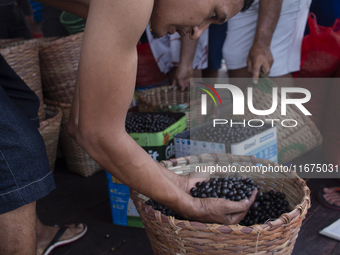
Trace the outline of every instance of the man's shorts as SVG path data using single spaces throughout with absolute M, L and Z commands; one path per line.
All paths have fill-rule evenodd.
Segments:
M 38 130 L 39 124 L 39 119 L 37 114 L 39 106 L 39 99 L 35 94 L 15 72 L 11 68 L 0 54 L 0 214 L 8 212 L 35 201 L 49 194 L 55 187 L 54 180 L 47 157 L 44 142 Z
M 311 0 L 283 0 L 280 17 L 278 23 L 274 32 L 270 48 L 273 56 L 274 62 L 269 76 L 276 77 L 300 70 L 301 52 L 301 47 Z M 243 68 L 247 66 L 247 59 L 249 51 L 253 43 L 257 25 L 259 6 L 259 0 L 255 0 L 254 4 L 245 12 L 239 13 L 228 21 L 228 34 L 223 49 L 223 55 L 228 69 L 233 70 Z

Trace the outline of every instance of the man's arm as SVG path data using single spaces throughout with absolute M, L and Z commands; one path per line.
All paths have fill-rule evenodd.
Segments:
M 192 77 L 193 71 L 193 61 L 198 41 L 198 39 L 194 40 L 190 40 L 189 34 L 188 34 L 181 38 L 181 45 L 180 62 L 178 67 L 177 68 L 174 80 L 173 79 L 172 85 L 175 86 L 177 85 L 183 90 L 190 85 L 190 78 Z
M 153 1 L 147 1 L 141 6 L 138 0 L 113 1 L 109 0 L 92 0 L 84 36 L 77 79 L 79 94 L 79 118 L 76 133 L 77 142 L 89 153 L 93 159 L 99 163 L 108 171 L 128 186 L 140 192 L 177 210 L 181 215 L 190 216 L 182 208 L 193 207 L 193 199 L 165 176 L 159 164 L 152 160 L 149 156 L 125 131 L 125 120 L 129 105 L 132 99 L 136 77 L 137 59 L 136 45 L 148 22 L 153 5 Z
M 283 0 L 260 0 L 259 16 L 257 26 L 256 32 L 253 45 L 249 53 L 247 63 L 248 67 L 248 71 L 253 74 L 254 83 L 256 84 L 258 80 L 260 72 L 263 71 L 266 75 L 269 74 L 271 67 L 273 63 L 273 59 L 272 54 L 270 50 L 270 46 L 273 34 L 277 24 L 280 14 Z

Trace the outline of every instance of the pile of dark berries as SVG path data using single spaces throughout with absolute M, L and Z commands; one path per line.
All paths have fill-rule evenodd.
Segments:
M 196 183 L 196 189 L 195 187 L 190 190 L 192 197 L 207 198 L 211 197 L 218 198 L 222 198 L 227 199 L 231 201 L 239 201 L 246 198 L 250 197 L 255 187 L 259 189 L 259 185 L 255 185 L 253 180 L 249 178 L 233 177 L 228 177 L 224 178 L 218 178 L 210 179 L 210 181 L 205 181 Z
M 202 127 L 192 132 L 191 137 L 192 140 L 201 141 L 232 144 L 240 142 L 245 140 L 259 133 L 260 133 L 269 128 L 268 126 L 256 127 L 249 127 L 246 123 L 246 126 L 240 125 L 233 125 L 232 128 L 228 122 L 227 124 L 223 125 L 216 125 L 215 127 L 211 126 Z M 250 125 L 260 125 L 254 122 Z
M 165 114 L 136 114 L 131 118 L 127 120 L 126 121 L 125 126 L 127 133 L 150 133 L 159 132 L 164 130 L 176 122 L 176 118 L 169 116 Z
M 279 192 L 274 192 L 273 190 L 264 193 L 260 191 L 260 186 L 255 184 L 253 180 L 249 178 L 235 177 L 227 177 L 225 178 L 216 178 L 201 182 L 196 183 L 196 187 L 192 188 L 190 192 L 193 197 L 204 198 L 221 198 L 233 201 L 239 201 L 248 198 L 252 195 L 252 191 L 256 188 L 259 190 L 256 199 L 248 213 L 240 223 L 241 225 L 248 226 L 255 224 L 262 224 L 269 220 L 275 219 L 287 211 L 288 206 L 288 202 L 285 198 L 285 195 Z M 153 209 L 160 211 L 167 216 L 173 216 L 178 219 L 183 219 L 170 209 L 159 203 L 150 199 L 145 204 L 152 206 Z
M 285 198 L 285 194 L 278 192 L 275 193 L 273 189 L 272 191 L 261 193 L 263 192 L 258 192 L 256 200 L 251 207 L 246 216 L 242 220 L 239 224 L 246 226 L 250 226 L 254 224 L 264 224 L 268 220 L 273 220 L 281 216 L 282 214 L 287 212 L 289 203 Z

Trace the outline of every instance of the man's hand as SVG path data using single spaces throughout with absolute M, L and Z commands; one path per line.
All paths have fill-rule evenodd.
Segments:
M 254 84 L 257 84 L 260 72 L 263 71 L 266 75 L 269 74 L 271 67 L 273 63 L 273 57 L 270 50 L 271 41 L 280 15 L 282 3 L 283 0 L 278 0 L 274 1 L 270 0 L 260 0 L 259 5 L 259 14 L 255 36 L 253 45 L 249 53 L 247 63 L 248 67 L 248 71 L 252 73 L 253 79 Z
M 199 198 L 194 198 L 193 209 L 186 211 L 183 216 L 191 220 L 195 220 L 206 223 L 216 223 L 228 225 L 235 224 L 239 223 L 245 216 L 249 210 L 256 198 L 257 192 L 257 188 L 252 193 L 252 195 L 249 199 L 245 199 L 238 202 L 230 201 L 225 199 L 217 198 L 207 198 L 203 199 Z
M 190 79 L 193 75 L 193 71 L 192 64 L 187 65 L 183 64 L 180 63 L 176 70 L 175 75 L 175 76 L 172 81 L 172 86 L 179 86 L 183 92 L 187 87 L 191 86 L 190 85 Z
M 250 50 L 247 61 L 248 71 L 250 73 L 252 73 L 253 81 L 255 85 L 256 83 L 257 85 L 259 77 L 261 71 L 262 72 L 267 76 L 270 72 L 271 67 L 274 61 L 273 58 L 272 54 L 270 50 L 270 47 L 260 43 L 254 43 Z
M 193 172 L 188 175 L 178 175 L 165 168 L 160 164 L 158 164 L 159 168 L 164 175 L 180 189 L 189 194 L 181 197 L 182 203 L 176 203 L 170 208 L 186 219 L 209 223 L 232 224 L 237 224 L 244 218 L 256 198 L 257 192 L 257 188 L 252 192 L 252 196 L 247 199 L 237 202 L 230 201 L 226 199 L 216 198 L 195 198 L 191 197 L 190 192 L 191 188 L 195 187 L 196 183 L 209 180 L 211 176 L 209 172 L 203 173 Z
M 191 40 L 188 34 L 181 38 L 181 43 L 180 62 L 176 71 L 175 76 L 175 77 L 172 82 L 172 86 L 176 86 L 177 85 L 180 87 L 182 91 L 187 87 L 189 87 L 190 83 L 190 79 L 193 75 L 193 61 L 198 41 L 198 39 L 196 40 Z

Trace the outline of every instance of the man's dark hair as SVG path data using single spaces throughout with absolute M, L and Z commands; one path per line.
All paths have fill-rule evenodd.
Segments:
M 242 12 L 243 12 L 250 8 L 253 3 L 255 0 L 245 0 L 244 3 L 244 5 L 241 11 Z

